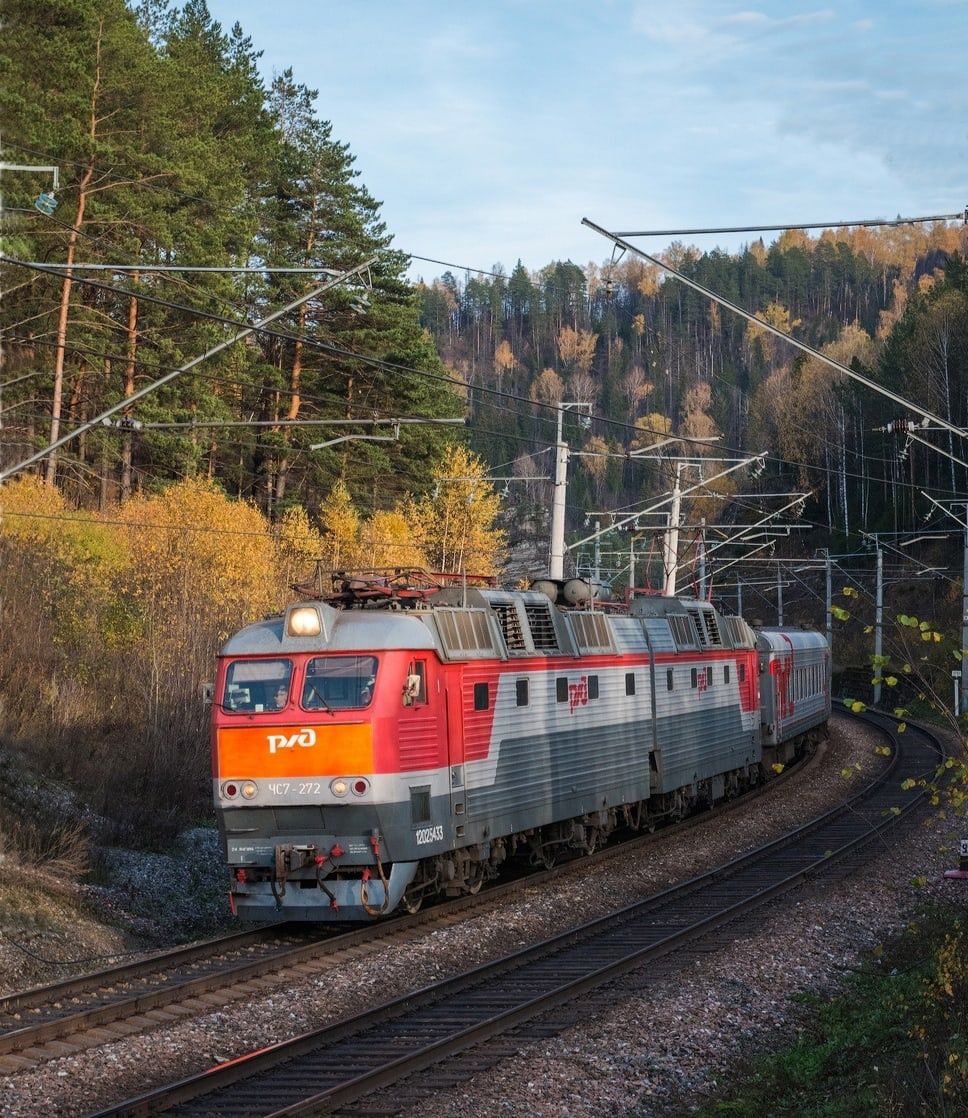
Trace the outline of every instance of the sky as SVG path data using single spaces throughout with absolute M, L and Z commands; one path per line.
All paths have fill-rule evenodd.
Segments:
M 532 272 L 556 261 L 605 264 L 613 243 L 581 223 L 583 218 L 614 233 L 655 232 L 628 240 L 654 256 L 674 242 L 733 252 L 761 236 L 769 245 L 775 232 L 693 234 L 693 230 L 820 223 L 834 226 L 867 220 L 962 214 L 968 204 L 968 0 L 858 0 L 823 4 L 786 0 L 485 0 L 472 4 L 442 0 L 208 0 L 209 11 L 227 32 L 237 21 L 258 52 L 265 81 L 290 68 L 297 83 L 318 91 L 317 115 L 332 124 L 332 139 L 349 145 L 361 183 L 378 202 L 394 247 L 412 256 L 411 279 L 513 269 L 519 260 Z

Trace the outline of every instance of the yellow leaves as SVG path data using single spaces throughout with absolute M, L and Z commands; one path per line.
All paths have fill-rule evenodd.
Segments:
M 362 553 L 359 543 L 360 519 L 354 507 L 348 490 L 343 480 L 337 480 L 328 496 L 322 503 L 319 510 L 319 518 L 322 525 L 322 538 L 323 546 L 321 554 L 324 566 L 330 569 L 355 568 L 373 565 Z
M 62 531 L 62 519 L 70 515 L 66 503 L 59 490 L 54 486 L 45 484 L 40 477 L 28 475 L 3 484 L 0 529 L 5 537 L 42 539 L 52 537 L 56 539 Z
M 132 590 L 148 609 L 172 629 L 202 624 L 204 618 L 218 619 L 220 625 L 231 629 L 263 615 L 277 603 L 275 550 L 266 519 L 253 504 L 230 500 L 218 487 L 205 479 L 190 479 L 166 488 L 161 494 L 136 496 L 123 507 L 119 516 L 132 557 Z
M 563 326 L 559 332 L 557 339 L 558 350 L 563 363 L 579 372 L 587 372 L 591 367 L 598 339 L 598 335 L 586 330 L 577 331 L 569 326 Z
M 772 770 L 776 773 L 779 774 L 783 772 L 786 766 L 782 763 L 777 762 L 771 765 Z
M 843 621 L 849 620 L 850 616 L 850 612 L 840 607 L 832 605 L 830 608 L 831 615 L 838 620 Z
M 432 474 L 437 482 L 434 494 L 413 503 L 409 510 L 414 529 L 414 540 L 426 555 L 432 569 L 450 573 L 495 574 L 506 542 L 505 534 L 493 526 L 500 509 L 500 498 L 486 479 L 487 471 L 482 461 L 465 447 L 456 444 L 450 448 Z

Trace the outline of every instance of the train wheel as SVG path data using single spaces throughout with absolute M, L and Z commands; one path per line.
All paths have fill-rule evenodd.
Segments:
M 470 895 L 477 895 L 480 891 L 483 885 L 485 878 L 483 867 L 479 865 L 476 871 L 469 874 L 465 881 L 466 892 Z
M 400 902 L 401 908 L 407 913 L 414 916 L 421 908 L 424 897 L 422 893 L 418 893 L 411 897 L 406 892 Z

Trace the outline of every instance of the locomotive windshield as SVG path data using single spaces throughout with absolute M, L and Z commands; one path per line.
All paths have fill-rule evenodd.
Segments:
M 226 675 L 225 690 L 221 700 L 223 709 L 230 711 L 253 712 L 281 709 L 287 702 L 292 672 L 292 662 L 287 659 L 266 660 L 238 660 L 229 664 Z
M 307 709 L 363 708 L 369 705 L 371 701 L 377 668 L 377 658 L 373 656 L 327 656 L 310 659 L 306 665 L 302 697 L 302 706 Z

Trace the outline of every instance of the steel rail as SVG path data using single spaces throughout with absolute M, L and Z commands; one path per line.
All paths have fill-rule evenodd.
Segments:
M 930 779 L 936 767 L 939 747 L 922 728 L 913 728 L 896 740 L 890 767 L 875 780 L 832 811 L 715 870 L 518 953 L 395 1000 L 355 1017 L 269 1047 L 99 1112 L 93 1118 L 152 1115 L 164 1111 L 183 1116 L 204 1114 L 288 1116 L 329 1113 L 415 1072 L 438 1064 L 447 1057 L 487 1040 L 653 960 L 669 955 L 836 866 L 847 873 L 850 859 L 924 803 L 923 792 L 901 794 L 901 784 Z

